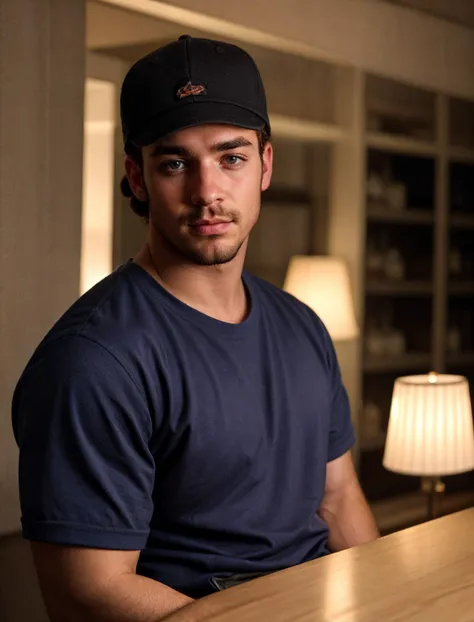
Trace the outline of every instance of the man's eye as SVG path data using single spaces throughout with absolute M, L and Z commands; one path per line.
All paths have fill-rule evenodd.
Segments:
M 243 162 L 244 160 L 240 156 L 234 155 L 226 155 L 224 159 L 226 164 L 230 165 L 231 166 L 235 166 Z
M 162 165 L 164 169 L 165 170 L 169 172 L 177 172 L 183 169 L 184 167 L 184 162 L 180 160 L 171 160 L 164 162 Z

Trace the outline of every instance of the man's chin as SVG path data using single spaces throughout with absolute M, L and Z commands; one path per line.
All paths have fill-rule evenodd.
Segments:
M 196 254 L 189 257 L 195 264 L 203 266 L 211 266 L 222 265 L 227 264 L 233 261 L 236 257 L 237 253 L 230 254 L 226 254 L 216 254 L 211 256 L 204 254 Z
M 242 243 L 237 246 L 238 247 L 228 248 L 198 249 L 193 250 L 188 253 L 189 259 L 198 265 L 207 266 L 223 265 L 232 262 L 238 255 L 243 243 Z

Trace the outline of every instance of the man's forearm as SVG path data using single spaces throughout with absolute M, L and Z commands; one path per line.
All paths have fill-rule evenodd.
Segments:
M 202 622 L 215 611 L 214 601 L 207 599 L 194 600 L 163 584 L 148 578 L 136 575 L 130 575 L 114 581 L 112 593 L 113 597 L 105 607 L 101 609 L 99 617 L 95 618 L 85 616 L 77 622 Z
M 374 517 L 362 492 L 358 486 L 354 486 L 347 490 L 331 498 L 326 499 L 322 505 L 319 513 L 328 526 L 330 531 L 328 547 L 333 552 L 345 549 L 377 539 L 380 536 Z
M 163 584 L 151 579 L 131 573 L 125 573 L 110 579 L 104 584 L 96 585 L 94 589 L 74 590 L 74 594 L 61 597 L 56 596 L 53 602 L 45 600 L 51 622 L 102 622 L 159 622 L 173 612 L 191 605 L 196 601 L 175 590 Z

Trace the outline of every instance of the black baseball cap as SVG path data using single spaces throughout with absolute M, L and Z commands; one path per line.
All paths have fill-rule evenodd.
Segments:
M 125 151 L 129 152 L 132 144 L 140 147 L 151 144 L 163 136 L 182 129 L 209 123 L 233 125 L 244 128 L 258 130 L 266 129 L 269 135 L 271 131 L 264 88 L 259 71 L 253 59 L 243 49 L 228 43 L 183 35 L 179 39 L 156 50 L 136 62 L 128 72 L 122 85 L 120 103 L 123 136 Z

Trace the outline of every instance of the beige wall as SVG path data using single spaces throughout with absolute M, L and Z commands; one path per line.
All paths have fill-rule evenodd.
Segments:
M 82 294 L 109 274 L 112 269 L 113 243 L 113 215 L 115 156 L 115 138 L 116 122 L 115 113 L 117 90 L 112 82 L 88 78 L 85 84 L 85 107 L 83 157 L 82 235 L 81 244 L 81 267 L 80 290 Z
M 109 83 L 114 86 L 117 95 L 116 100 L 115 118 L 116 122 L 115 133 L 115 163 L 113 197 L 114 208 L 113 229 L 113 253 L 112 262 L 113 268 L 133 257 L 142 246 L 146 233 L 146 228 L 141 219 L 132 212 L 128 201 L 122 197 L 119 187 L 119 182 L 124 173 L 124 157 L 122 136 L 120 124 L 119 93 L 123 79 L 130 66 L 128 62 L 102 54 L 89 51 L 86 56 L 86 74 L 87 78 Z
M 10 402 L 13 388 L 33 349 L 59 315 L 78 296 L 81 226 L 84 60 L 83 0 L 69 0 L 66 4 L 60 0 L 2 0 L 0 59 L 11 58 L 16 62 L 2 62 L 0 104 L 2 131 L 0 137 L 0 287 L 0 484 L 1 488 L 0 533 L 18 528 L 16 482 L 17 456 L 11 433 Z
M 0 334 L 0 534 L 17 531 L 20 525 L 17 492 L 17 451 L 11 431 L 10 406 L 13 387 L 33 350 L 47 330 L 79 293 L 79 276 L 81 213 L 84 53 L 84 0 L 1 0 L 0 36 Z M 42 622 L 45 617 L 40 601 L 27 545 L 17 536 L 0 536 L 0 618 L 6 622 Z

